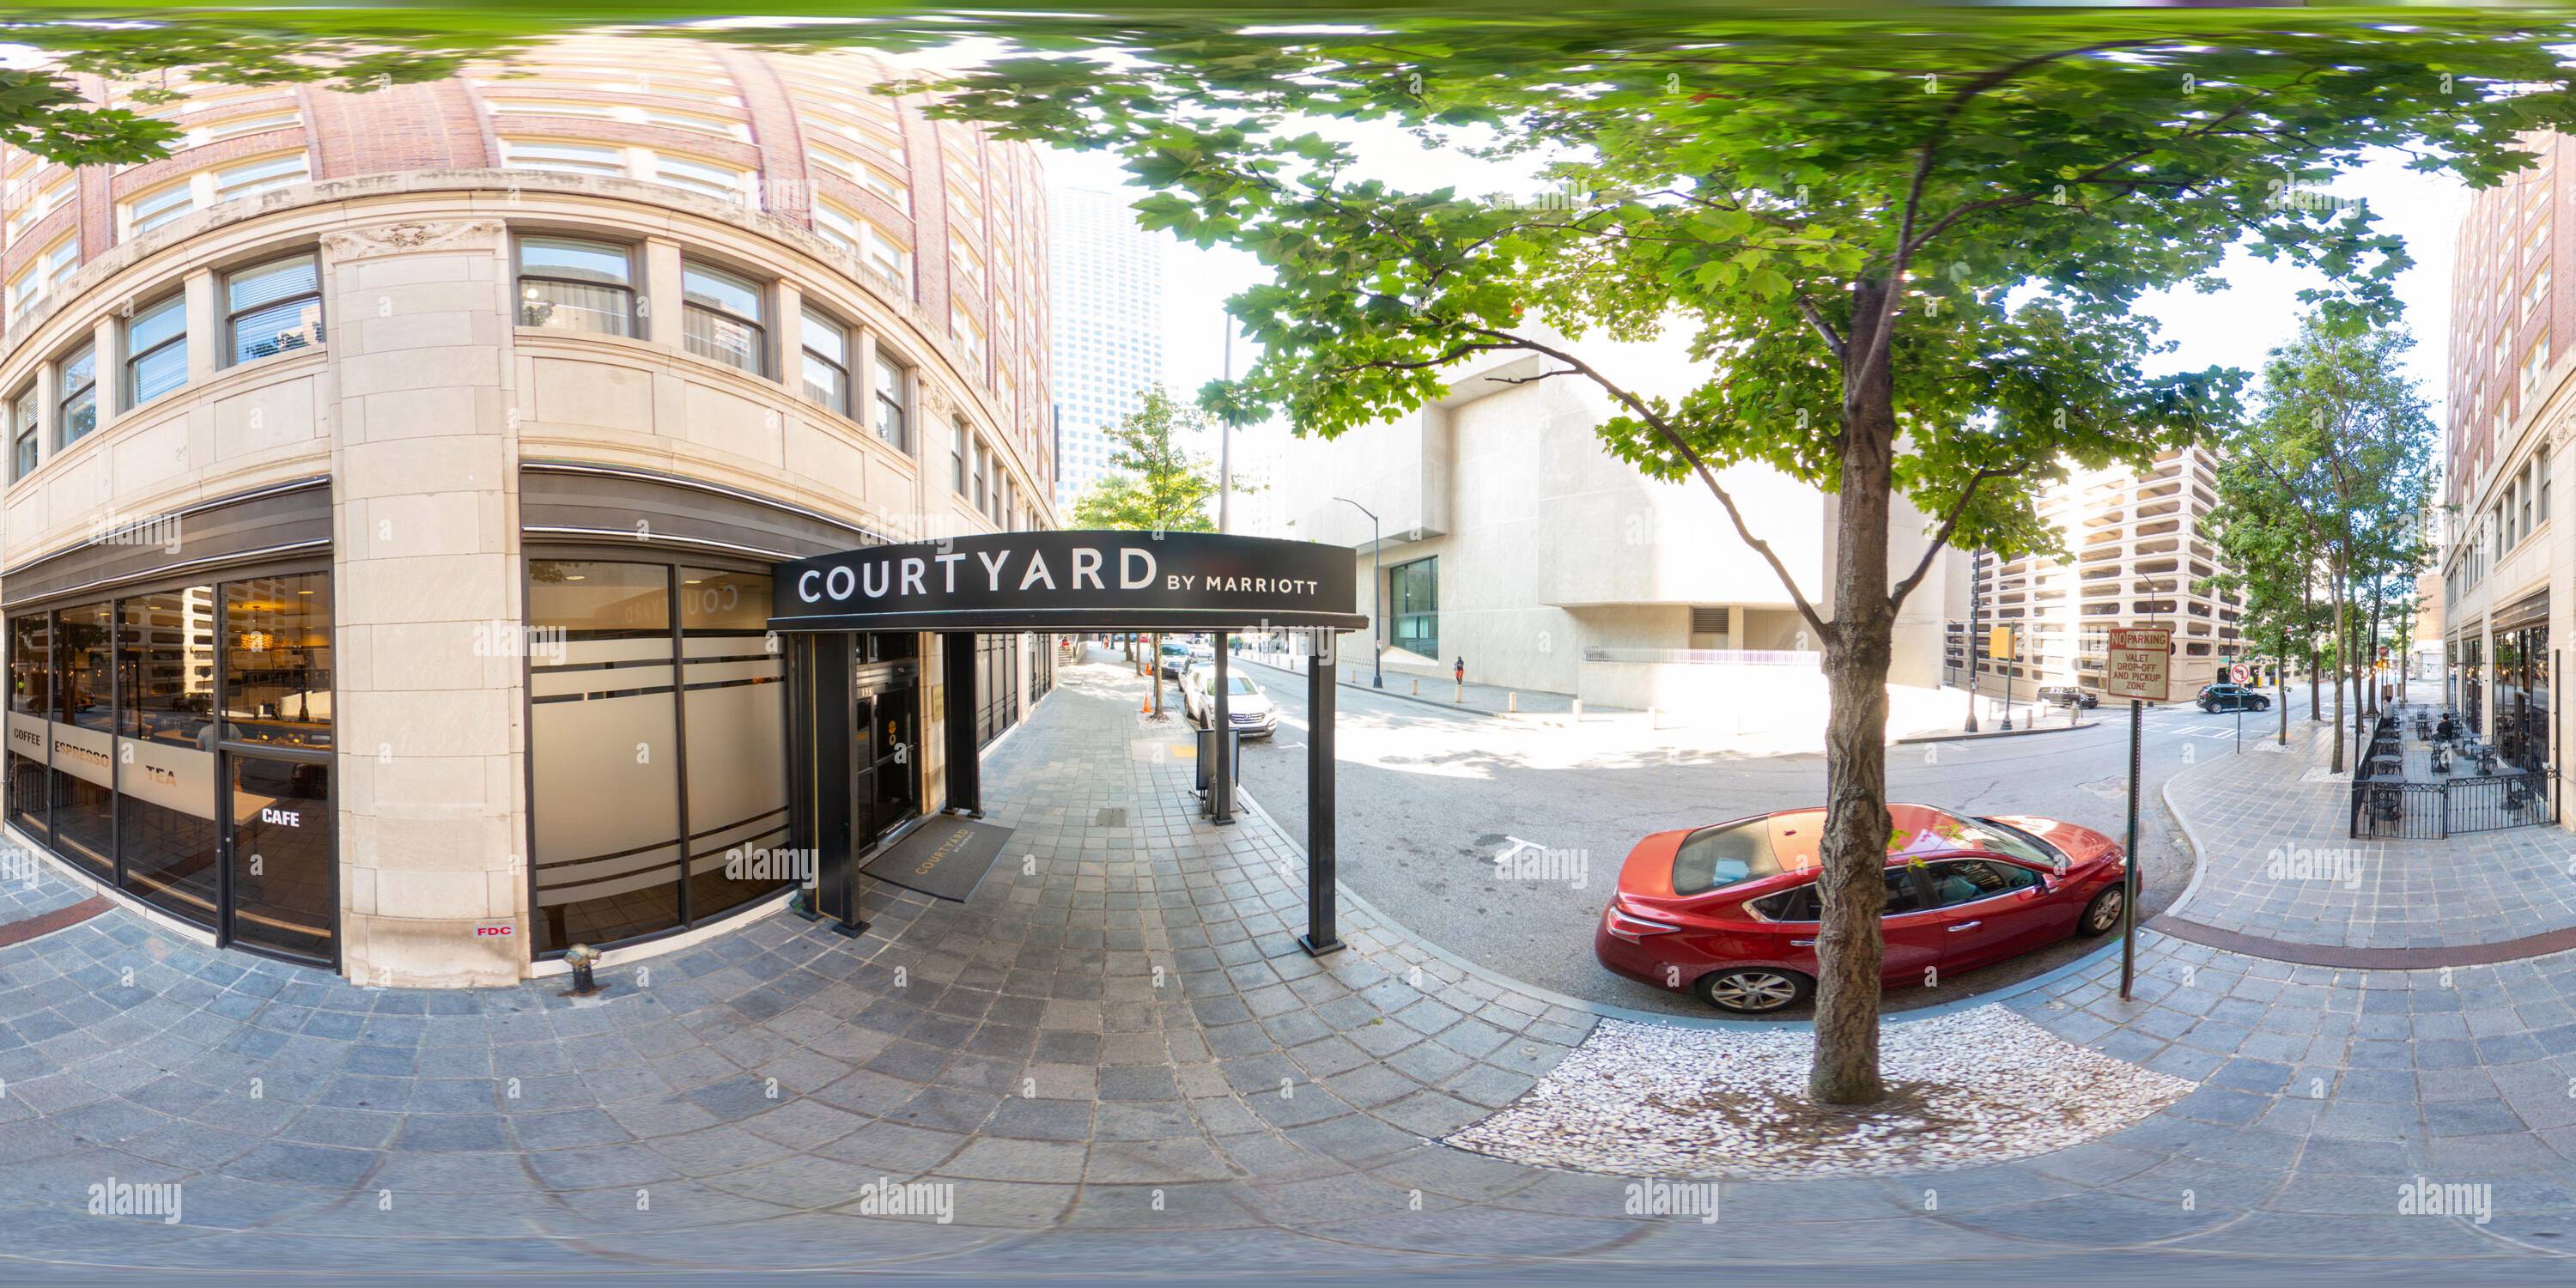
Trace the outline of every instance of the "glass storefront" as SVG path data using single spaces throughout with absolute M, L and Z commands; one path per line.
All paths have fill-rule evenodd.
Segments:
M 2501 632 L 2494 637 L 2494 735 L 2492 741 L 2500 759 L 2511 765 L 2532 770 L 2550 761 L 2552 752 L 2549 713 L 2549 647 L 2547 626 L 2541 622 Z
M 1397 565 L 1387 570 L 1389 605 L 1392 627 L 1389 636 L 1391 645 L 1437 661 L 1441 652 L 1438 633 L 1438 567 L 1436 556 Z
M 2484 679 L 2482 642 L 2474 637 L 2462 641 L 2460 646 L 2459 671 L 2461 690 L 2461 716 L 2471 731 L 2483 735 L 2485 731 L 2483 708 Z
M 73 864 L 172 915 L 214 931 L 225 943 L 326 965 L 336 961 L 337 879 L 331 795 L 332 611 L 330 575 L 312 572 L 170 588 L 11 616 L 6 624 L 13 691 L 9 714 L 8 811 L 11 822 Z
M 1015 723 L 1017 713 L 1019 636 L 1012 634 L 979 634 L 976 639 L 977 655 L 976 697 L 978 704 L 976 745 L 980 750 Z
M 625 560 L 533 559 L 529 565 L 531 814 L 535 952 L 557 953 L 577 942 L 601 947 L 712 920 L 796 882 L 780 851 L 788 845 L 785 664 L 765 628 L 772 587 L 767 573 Z

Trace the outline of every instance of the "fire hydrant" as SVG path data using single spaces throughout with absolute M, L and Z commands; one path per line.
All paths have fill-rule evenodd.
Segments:
M 590 997 L 605 990 L 595 981 L 593 970 L 603 955 L 600 951 L 586 944 L 576 943 L 566 950 L 563 959 L 572 972 L 573 988 L 562 996 L 571 997 Z

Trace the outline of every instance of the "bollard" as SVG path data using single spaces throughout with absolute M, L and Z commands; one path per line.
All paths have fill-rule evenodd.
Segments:
M 1415 677 L 1411 682 L 1411 696 L 1419 696 L 1419 677 Z
M 1582 702 L 1578 697 L 1571 701 L 1569 723 L 1578 723 L 1582 718 Z
M 1516 714 L 1518 710 L 1517 703 L 1517 692 L 1511 692 L 1507 694 L 1507 711 Z
M 1659 728 L 1659 711 L 1657 707 L 1650 705 L 1646 712 L 1649 724 L 1649 730 L 1653 731 Z

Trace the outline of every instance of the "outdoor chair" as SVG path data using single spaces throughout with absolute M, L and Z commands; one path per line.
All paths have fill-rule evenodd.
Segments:
M 2451 755 L 2447 746 L 2437 744 L 2431 749 L 2430 770 L 2433 774 L 2447 776 L 2451 771 Z
M 2403 794 L 2393 785 L 2382 785 L 2369 788 L 2365 797 L 2366 817 L 2373 823 L 2385 822 L 2394 824 L 2403 819 Z

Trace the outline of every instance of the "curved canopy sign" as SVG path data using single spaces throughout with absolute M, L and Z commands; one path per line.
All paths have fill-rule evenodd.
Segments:
M 789 631 L 1234 630 L 1266 628 L 1357 629 L 1367 622 L 1358 611 L 1354 553 L 1340 546 L 1210 533 L 1058 530 L 971 535 L 929 542 L 875 546 L 776 564 L 770 628 Z

